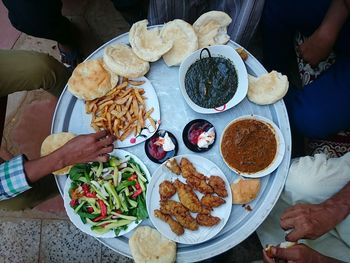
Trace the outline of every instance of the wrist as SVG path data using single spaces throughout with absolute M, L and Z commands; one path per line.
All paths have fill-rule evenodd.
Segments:
M 340 222 L 346 218 L 350 213 L 350 200 L 348 200 L 340 198 L 333 197 L 323 202 L 323 204 L 326 210 L 330 212 L 332 216 L 333 216 L 338 220 L 336 221 Z
M 52 155 L 53 163 L 53 171 L 56 171 L 61 169 L 69 165 L 68 161 L 67 160 L 67 154 L 63 151 L 65 150 L 60 149 L 50 154 Z

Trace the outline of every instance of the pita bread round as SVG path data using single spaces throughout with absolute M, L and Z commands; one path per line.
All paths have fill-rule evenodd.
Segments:
M 270 73 L 262 75 L 258 78 L 248 75 L 249 85 L 248 91 L 247 95 L 249 100 L 257 104 L 261 105 L 265 105 L 272 104 L 284 97 L 288 90 L 289 84 L 287 76 L 281 74 L 275 71 L 270 72 Z
M 104 50 L 103 60 L 107 68 L 113 72 L 121 76 L 129 78 L 137 78 L 145 75 L 149 70 L 150 66 L 148 62 L 143 60 L 136 56 L 132 49 L 128 45 L 122 44 L 117 44 L 113 45 L 107 46 Z
M 43 142 L 41 146 L 41 156 L 45 156 L 53 152 L 61 147 L 69 141 L 75 137 L 75 134 L 67 132 L 61 132 L 63 133 L 58 133 L 49 135 Z M 72 166 L 68 166 L 66 167 L 56 171 L 52 173 L 56 175 L 68 174 Z
M 147 20 L 143 20 L 136 23 L 134 23 L 130 30 L 129 35 L 129 41 L 132 48 L 135 54 L 140 58 L 146 61 L 152 62 L 157 61 L 160 57 L 171 49 L 173 45 L 173 41 L 169 40 L 165 40 L 161 38 L 160 33 L 158 28 L 154 28 L 147 30 L 147 26 L 148 22 Z
M 147 226 L 140 226 L 136 230 L 129 240 L 129 246 L 135 263 L 171 263 L 175 262 L 176 258 L 176 243 L 168 239 L 163 236 L 156 230 Z
M 232 203 L 235 204 L 246 204 L 254 200 L 257 196 L 260 190 L 260 179 L 244 179 L 240 178 L 231 184 L 232 198 Z
M 198 49 L 198 41 L 197 36 L 192 26 L 188 23 L 180 19 L 176 19 L 167 23 L 166 23 L 161 32 L 161 37 L 166 41 L 173 41 L 173 46 L 168 52 L 163 55 L 164 62 L 169 66 L 175 66 L 180 64 L 187 56 L 193 52 Z
M 84 62 L 79 64 L 74 70 L 71 77 L 68 81 L 68 90 L 75 96 L 80 99 L 88 100 L 92 100 L 103 96 L 111 90 L 116 85 L 118 80 L 117 76 L 111 77 L 111 74 L 104 67 L 102 59 L 95 59 L 93 60 L 88 60 Z
M 212 45 L 225 44 L 229 41 L 230 37 L 227 33 L 227 27 L 232 21 L 229 15 L 224 12 L 220 11 L 210 11 L 202 15 L 194 22 L 193 27 L 198 37 L 199 48 L 203 48 Z

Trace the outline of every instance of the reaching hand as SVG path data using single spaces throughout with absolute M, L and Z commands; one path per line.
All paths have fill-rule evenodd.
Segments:
M 327 257 L 308 247 L 302 244 L 299 244 L 289 248 L 285 248 L 273 247 L 271 249 L 271 258 L 267 255 L 265 250 L 263 250 L 263 259 L 265 263 L 273 263 L 277 262 L 282 263 L 286 262 L 295 263 L 312 263 L 341 262 L 334 259 Z
M 330 54 L 333 48 L 334 42 L 335 44 L 335 39 L 331 38 L 326 34 L 320 32 L 320 31 L 316 30 L 307 40 L 298 47 L 300 53 L 304 60 L 310 64 L 312 66 L 317 66 L 321 61 L 327 59 Z
M 329 231 L 335 227 L 343 219 L 338 218 L 337 214 L 336 207 L 324 203 L 322 204 L 299 204 L 291 207 L 286 210 L 281 217 L 280 226 L 285 230 L 293 230 L 286 236 L 286 240 L 289 241 L 295 242 L 302 238 L 311 239 L 315 239 L 321 236 Z
M 94 161 L 99 161 L 104 162 L 108 160 L 108 153 L 112 152 L 114 148 L 113 143 L 116 139 L 113 135 L 109 135 L 106 130 L 95 133 L 84 135 L 80 135 L 74 138 L 67 143 L 61 148 L 59 150 L 64 157 L 64 165 L 66 166 L 79 163 L 84 163 Z

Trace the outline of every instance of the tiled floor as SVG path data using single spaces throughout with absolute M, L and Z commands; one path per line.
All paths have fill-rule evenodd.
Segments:
M 133 261 L 118 254 L 76 229 L 69 221 L 64 212 L 62 202 L 59 197 L 48 202 L 42 204 L 34 210 L 29 210 L 18 212 L 12 212 L 0 211 L 0 263 L 13 262 L 22 262 L 26 263 L 39 262 L 47 263 L 52 262 L 64 263 L 69 262 L 95 262 L 108 263 L 113 262 L 128 263 Z M 6 123 L 2 145 L 8 149 L 14 155 L 23 152 L 32 158 L 38 156 L 40 144 L 50 129 L 50 121 L 55 102 L 52 96 L 44 91 L 18 92 L 9 96 L 8 103 Z M 80 30 L 79 38 L 83 54 L 87 55 L 101 44 L 122 33 L 128 31 L 129 26 L 115 9 L 110 0 L 63 0 L 63 12 Z M 33 50 L 48 53 L 59 60 L 59 55 L 55 41 L 32 37 L 20 32 L 13 28 L 7 18 L 7 11 L 0 0 L 0 49 L 12 49 Z M 250 262 L 261 257 L 258 239 L 254 235 L 232 250 L 215 259 L 214 262 L 236 262 L 241 263 Z M 39 114 L 27 114 L 34 111 Z

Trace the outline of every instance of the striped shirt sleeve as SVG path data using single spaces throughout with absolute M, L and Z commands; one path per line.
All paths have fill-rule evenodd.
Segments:
M 8 199 L 14 197 L 23 192 L 31 188 L 28 183 L 25 175 L 24 168 L 24 156 L 20 155 L 10 160 L 5 162 L 0 165 L 0 200 Z

